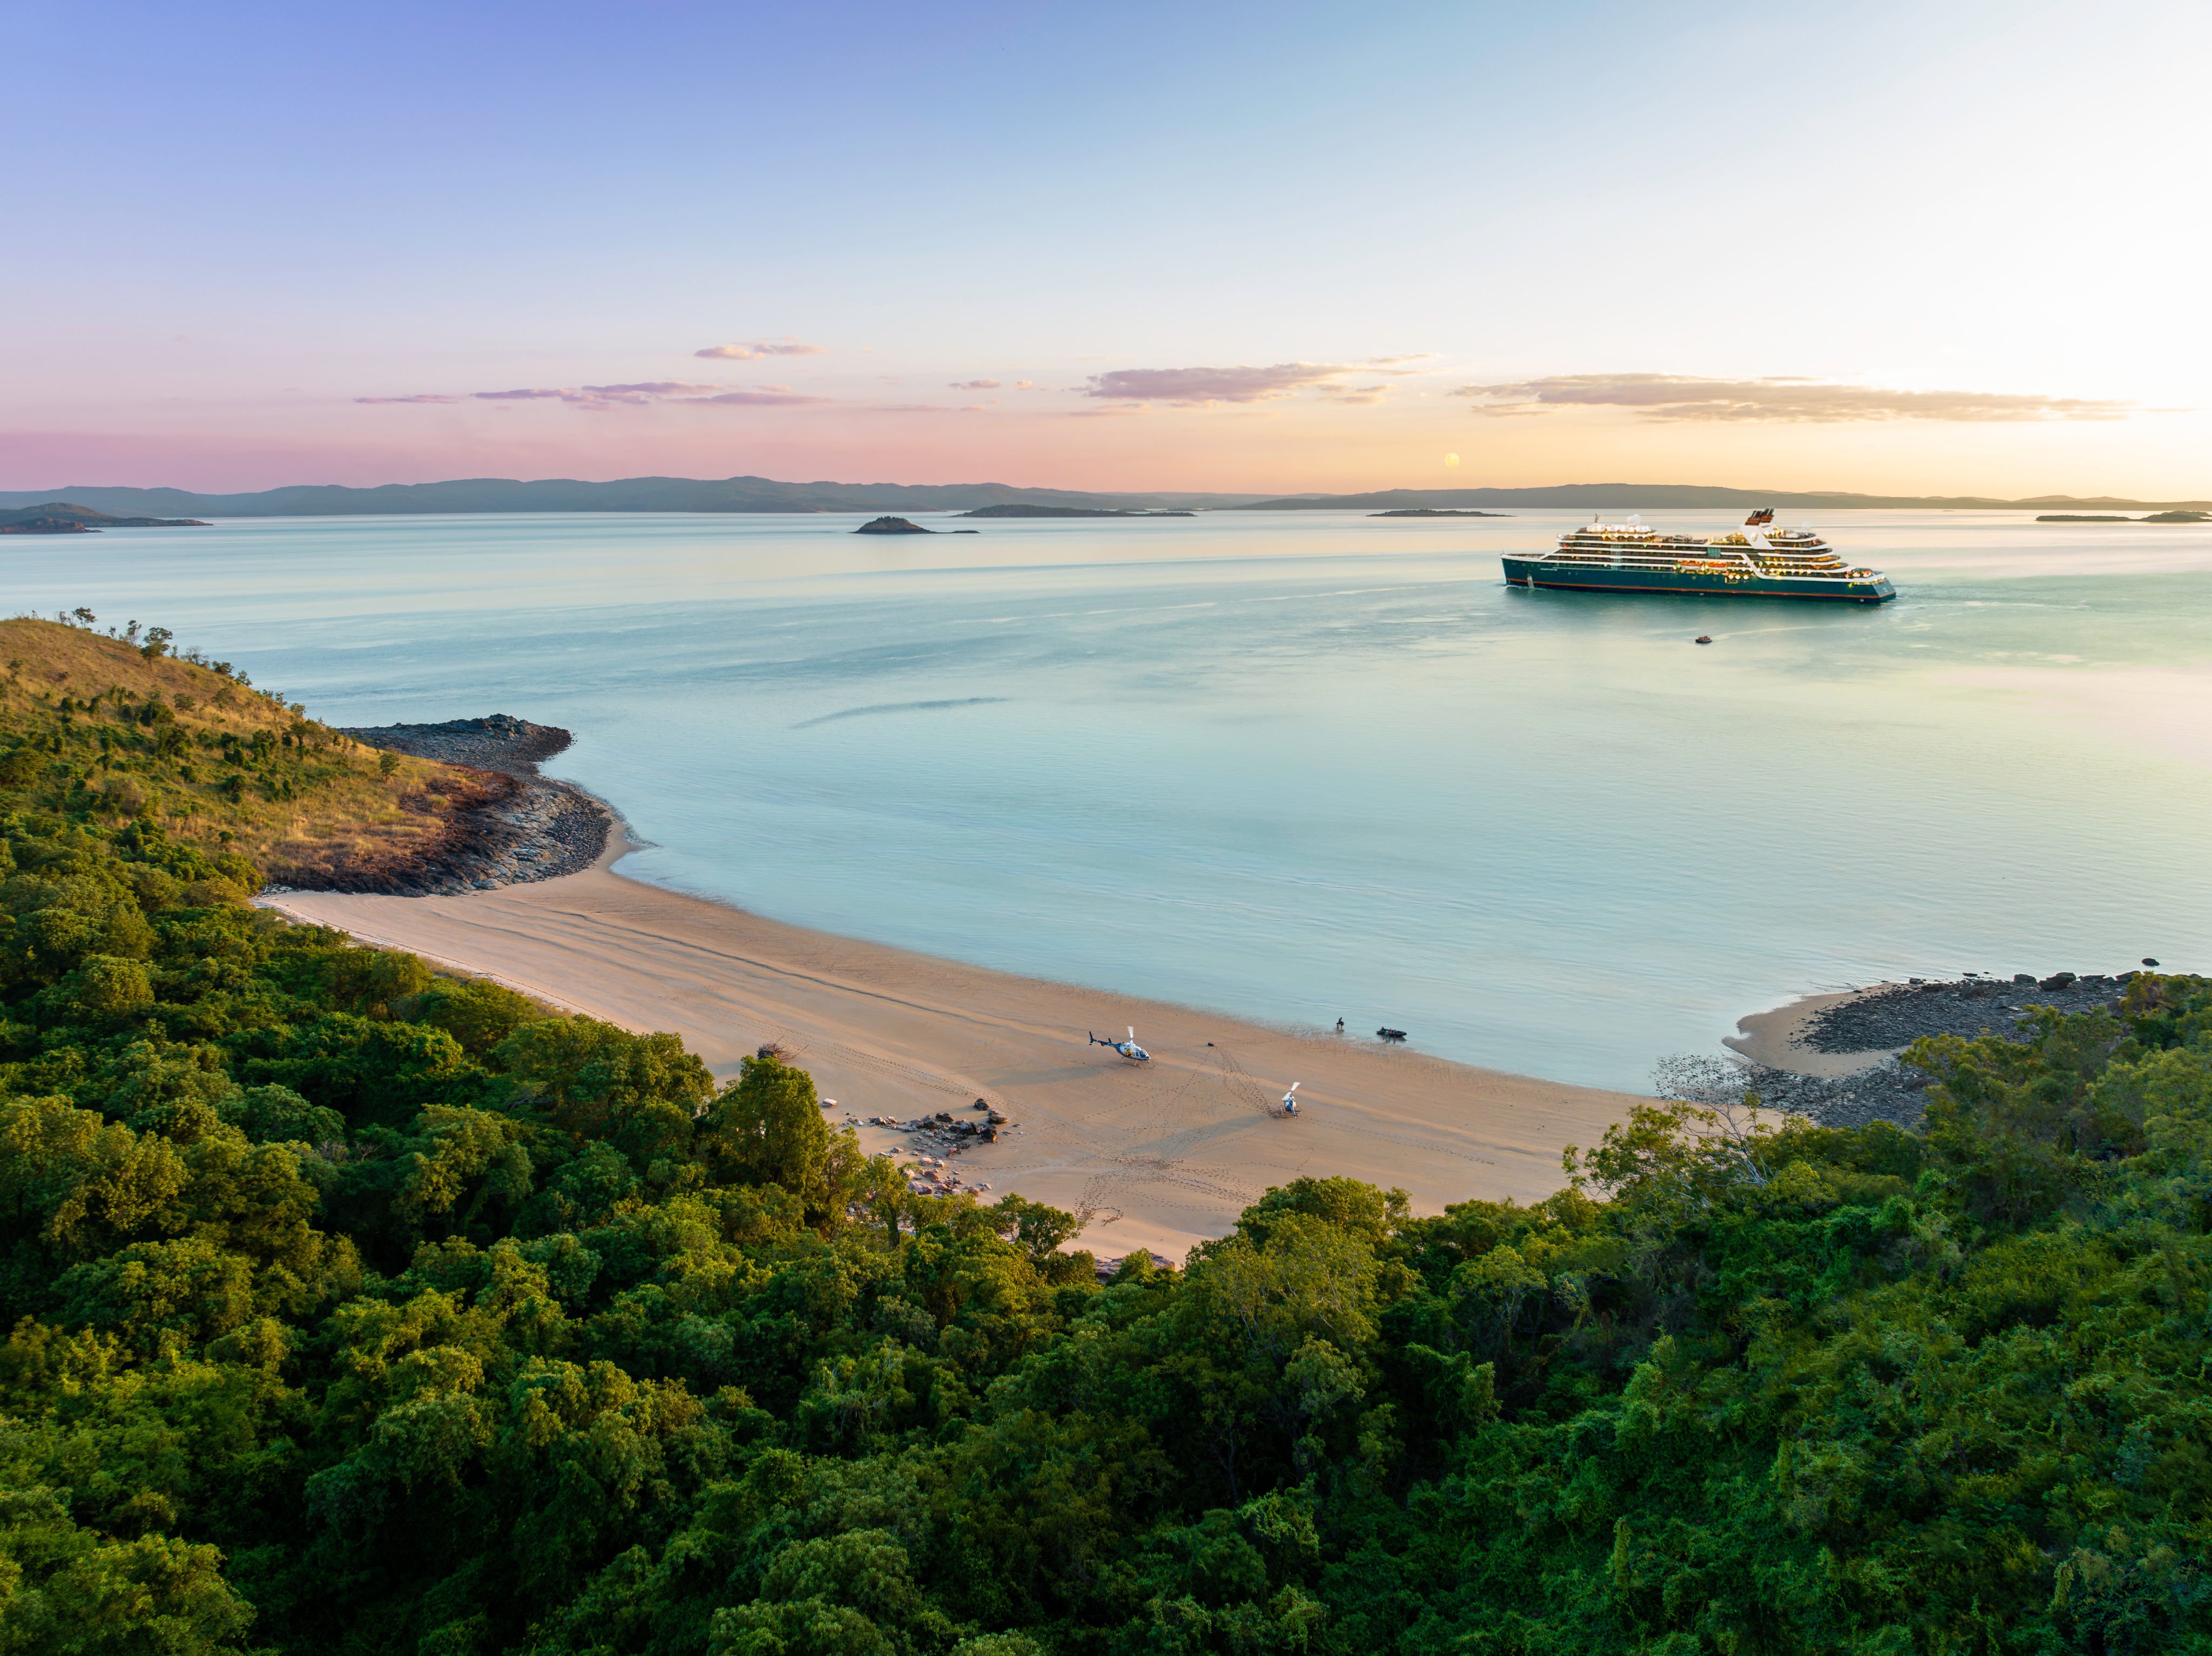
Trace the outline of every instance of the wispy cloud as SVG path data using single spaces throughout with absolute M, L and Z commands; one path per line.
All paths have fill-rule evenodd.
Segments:
M 1403 355 L 1372 357 L 1365 360 L 1365 366 L 1384 368 L 1401 368 L 1405 365 L 1435 360 L 1437 353 L 1424 352 Z
M 1383 385 L 1351 386 L 1331 384 L 1322 386 L 1318 394 L 1324 400 L 1342 404 L 1365 405 L 1380 402 L 1389 391 L 1389 387 Z
M 1893 390 L 1788 376 L 1740 380 L 1645 373 L 1557 376 L 1504 384 L 1462 385 L 1449 394 L 1470 399 L 1484 412 L 1498 415 L 1540 414 L 1573 407 L 1616 407 L 1633 409 L 1644 419 L 1671 422 L 1848 422 L 1909 420 L 1978 423 L 2118 420 L 2137 410 L 2130 402 L 1992 392 Z
M 731 390 L 710 397 L 681 399 L 689 403 L 730 406 L 771 406 L 789 407 L 827 404 L 833 399 L 797 393 L 787 387 L 762 387 L 750 390 Z
M 781 339 L 729 343 L 702 349 L 693 353 L 696 357 L 703 359 L 746 361 L 767 357 L 816 355 L 828 354 L 828 348 L 799 342 L 789 337 Z
M 1022 379 L 1014 382 L 1012 389 L 1018 391 L 1029 391 L 1036 388 L 1036 382 L 1029 379 Z
M 475 400 L 501 402 L 552 400 L 595 410 L 625 406 L 641 406 L 659 401 L 701 397 L 728 389 L 719 385 L 673 381 L 654 381 L 566 387 L 534 387 L 472 393 Z
M 1354 370 L 1345 366 L 1293 362 L 1264 366 L 1112 370 L 1090 378 L 1082 394 L 1102 400 L 1164 402 L 1186 407 L 1219 403 L 1248 403 L 1289 397 L 1305 388 L 1323 384 Z
M 398 397 L 365 397 L 354 399 L 363 403 L 455 403 L 475 401 L 499 403 L 550 402 L 597 411 L 659 403 L 763 406 L 796 406 L 825 403 L 831 399 L 799 394 L 788 385 L 765 385 L 746 389 L 719 384 L 665 380 L 565 387 L 525 387 L 459 395 L 438 393 Z
M 963 391 L 988 391 L 1001 389 L 1001 383 L 993 379 L 979 379 L 961 382 L 952 382 L 948 388 Z

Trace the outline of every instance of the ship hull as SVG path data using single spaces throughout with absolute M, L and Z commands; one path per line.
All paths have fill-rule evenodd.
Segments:
M 1885 577 L 1858 580 L 1824 579 L 1587 565 L 1565 565 L 1540 559 L 1506 557 L 1502 560 L 1507 584 L 1531 588 L 1652 595 L 1778 598 L 1875 605 L 1895 598 L 1895 589 Z

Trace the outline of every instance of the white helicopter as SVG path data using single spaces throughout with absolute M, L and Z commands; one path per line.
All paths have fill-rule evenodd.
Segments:
M 1122 1041 L 1115 1041 L 1107 1037 L 1100 1037 L 1086 1030 L 1091 1043 L 1107 1046 L 1128 1062 L 1143 1064 L 1151 1062 L 1151 1053 L 1135 1042 L 1133 1025 L 1128 1029 L 1127 1039 Z
M 1282 1097 L 1279 1107 L 1284 1115 L 1295 1117 L 1298 1113 L 1297 1101 L 1295 1095 L 1301 1083 L 1294 1082 L 1288 1091 Z

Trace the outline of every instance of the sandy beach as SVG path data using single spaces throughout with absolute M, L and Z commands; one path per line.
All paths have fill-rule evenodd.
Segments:
M 764 1041 L 780 1043 L 838 1104 L 830 1119 L 969 1110 L 983 1097 L 1016 1124 L 995 1143 L 967 1149 L 956 1164 L 964 1179 L 1095 1215 L 1080 1241 L 1104 1256 L 1147 1247 L 1177 1259 L 1194 1242 L 1221 1234 L 1265 1189 L 1302 1175 L 1344 1175 L 1407 1190 L 1420 1212 L 1473 1198 L 1536 1199 L 1559 1187 L 1562 1147 L 1594 1144 L 1634 1098 L 1476 1068 L 1381 1044 L 1370 1034 L 1282 1030 L 1177 1005 L 1041 981 L 804 929 L 623 877 L 613 868 L 627 848 L 617 838 L 587 871 L 489 891 L 415 898 L 338 893 L 284 893 L 263 900 L 285 913 L 505 983 L 557 1005 L 637 1029 L 673 1029 L 721 1076 Z M 1132 1023 L 1153 1061 L 1139 1067 L 1086 1040 L 1086 1030 L 1118 1036 Z M 860 1136 L 870 1151 L 903 1151 L 906 1133 L 864 1125 Z M 1294 1081 L 1302 1112 L 1286 1119 L 1272 1107 Z

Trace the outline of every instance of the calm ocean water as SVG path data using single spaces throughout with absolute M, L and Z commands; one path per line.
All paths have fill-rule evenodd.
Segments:
M 507 713 L 574 729 L 577 745 L 550 767 L 611 799 L 651 844 L 624 871 L 789 920 L 1023 972 L 1295 1023 L 1402 1026 L 1425 1051 L 1576 1082 L 1637 1087 L 1660 1053 L 1712 1048 L 1739 1016 L 1805 992 L 1893 975 L 2124 968 L 2143 955 L 2205 967 L 2212 913 L 2212 529 L 2035 524 L 2017 513 L 1833 513 L 1818 521 L 1843 550 L 1890 572 L 1903 597 L 1878 610 L 1510 591 L 1498 553 L 1544 546 L 1574 515 L 1524 512 L 1504 520 L 1386 521 L 1338 513 L 981 525 L 972 537 L 854 537 L 852 518 L 613 516 L 252 520 L 6 546 L 9 607 L 162 624 L 337 724 Z M 1729 513 L 1647 513 L 1662 526 L 1722 527 Z

